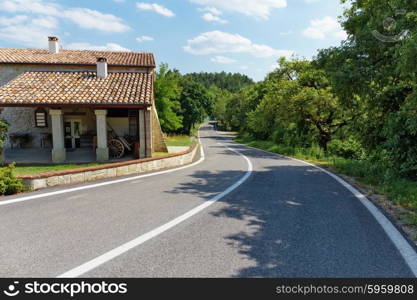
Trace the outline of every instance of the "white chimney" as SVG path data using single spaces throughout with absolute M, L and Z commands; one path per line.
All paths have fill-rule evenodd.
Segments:
M 59 53 L 59 47 L 58 38 L 53 36 L 49 37 L 48 36 L 49 48 L 49 53 L 51 54 L 55 54 Z
M 98 59 L 97 57 L 97 77 L 100 78 L 106 78 L 108 74 L 107 59 L 103 57 L 99 57 Z

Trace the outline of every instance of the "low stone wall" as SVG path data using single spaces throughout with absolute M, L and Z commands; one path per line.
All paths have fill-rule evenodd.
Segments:
M 188 150 L 180 153 L 170 154 L 166 156 L 158 158 L 148 158 L 135 160 L 124 162 L 108 164 L 98 166 L 60 171 L 43 173 L 31 175 L 17 176 L 22 179 L 25 185 L 32 190 L 37 190 L 45 188 L 64 185 L 75 184 L 116 177 L 120 176 L 135 175 L 147 172 L 178 167 L 184 165 L 192 163 L 196 155 L 198 147 L 198 143 L 194 143 Z

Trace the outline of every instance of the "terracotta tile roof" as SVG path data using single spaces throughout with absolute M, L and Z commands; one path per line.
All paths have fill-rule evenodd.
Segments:
M 38 49 L 20 49 L 0 48 L 0 63 L 15 63 L 38 64 L 63 64 L 86 65 L 95 65 L 97 57 L 106 57 L 109 65 L 142 67 L 155 67 L 155 61 L 152 53 L 134 52 L 103 51 L 83 50 L 60 50 L 60 52 L 56 54 L 50 54 L 48 50 Z
M 97 78 L 95 72 L 48 72 L 25 72 L 16 78 L 0 88 L 0 105 L 46 105 L 50 104 L 109 105 L 141 105 L 152 104 L 153 92 L 153 75 L 149 73 L 117 72 L 109 72 L 107 78 Z

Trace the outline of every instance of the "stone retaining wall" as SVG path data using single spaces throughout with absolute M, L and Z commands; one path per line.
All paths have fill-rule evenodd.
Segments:
M 17 176 L 22 179 L 25 185 L 32 190 L 37 190 L 50 187 L 88 182 L 121 176 L 134 175 L 147 172 L 178 167 L 184 165 L 192 163 L 196 155 L 198 148 L 198 144 L 194 143 L 188 150 L 180 153 L 171 154 L 160 158 L 148 158 L 118 163 L 107 164 L 98 166 L 60 171 L 43 173 L 31 175 Z

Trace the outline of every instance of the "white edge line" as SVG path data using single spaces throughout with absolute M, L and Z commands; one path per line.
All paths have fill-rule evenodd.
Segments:
M 238 181 L 219 194 L 207 201 L 191 210 L 167 223 L 156 228 L 130 241 L 107 252 L 83 264 L 60 275 L 56 278 L 73 278 L 78 277 L 117 257 L 159 235 L 172 228 L 202 211 L 233 191 L 247 180 L 250 176 L 253 170 L 253 166 L 250 160 L 244 155 L 233 149 L 226 146 L 227 149 L 234 152 L 244 158 L 248 165 L 245 175 Z
M 333 178 L 351 192 L 367 209 L 380 225 L 391 240 L 402 256 L 416 278 L 417 276 L 417 254 L 415 250 L 392 223 L 369 199 L 358 190 L 347 182 L 335 174 L 323 168 L 302 160 L 271 152 L 235 142 L 237 144 L 260 151 L 278 156 L 281 156 L 311 166 L 320 170 Z
M 155 176 L 174 172 L 193 167 L 201 163 L 205 160 L 205 155 L 203 147 L 201 141 L 199 133 L 198 137 L 200 152 L 200 159 L 194 163 L 190 164 L 180 167 L 152 173 L 125 178 L 121 179 L 108 181 L 100 183 L 88 185 L 51 192 L 34 195 L 8 200 L 0 201 L 0 206 L 3 206 L 16 203 L 37 199 L 58 195 L 83 190 L 95 188 L 103 186 L 125 182 Z

